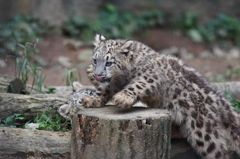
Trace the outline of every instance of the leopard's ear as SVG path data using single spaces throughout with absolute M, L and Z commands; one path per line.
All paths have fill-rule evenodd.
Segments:
M 74 81 L 72 85 L 73 92 L 77 91 L 78 90 L 83 88 L 84 87 L 81 83 Z
M 131 45 L 132 47 L 133 41 L 131 40 L 127 40 L 121 47 L 121 53 L 127 56 L 130 51 Z
M 103 35 L 99 34 L 96 34 L 95 39 L 95 41 L 93 43 L 95 47 L 98 47 L 99 46 L 101 42 L 105 41 L 106 39 Z

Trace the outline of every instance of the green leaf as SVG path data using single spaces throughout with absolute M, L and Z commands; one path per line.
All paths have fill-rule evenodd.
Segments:
M 44 88 L 48 89 L 49 92 L 52 93 L 56 91 L 57 89 L 53 87 L 44 86 Z

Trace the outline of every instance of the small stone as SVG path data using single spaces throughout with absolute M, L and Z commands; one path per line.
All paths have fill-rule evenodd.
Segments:
M 48 62 L 38 55 L 34 56 L 36 57 L 37 61 L 40 66 L 45 67 L 48 65 Z
M 214 57 L 213 53 L 208 50 L 204 50 L 206 51 L 201 52 L 199 55 L 200 58 L 205 59 L 213 59 Z
M 221 49 L 218 47 L 214 47 L 213 50 L 213 54 L 218 58 L 222 58 L 226 57 L 226 52 L 225 52 Z
M 1 59 L 0 60 L 0 68 L 5 68 L 7 65 L 5 61 Z
M 235 48 L 232 48 L 229 52 L 227 56 L 227 59 L 239 59 L 240 57 L 240 53 L 239 49 Z
M 65 67 L 70 67 L 71 66 L 70 59 L 68 57 L 64 56 L 59 56 L 58 58 L 58 62 Z
M 80 41 L 72 39 L 66 39 L 68 40 L 64 40 L 63 43 L 64 46 L 71 46 L 75 49 L 76 49 L 80 48 L 84 45 L 82 41 Z
M 78 59 L 82 62 L 90 60 L 92 57 L 93 53 L 92 49 L 84 49 L 86 50 L 82 50 L 78 55 Z
M 178 48 L 174 46 L 160 51 L 158 51 L 162 54 L 168 55 L 179 56 L 177 55 L 178 53 Z
M 194 55 L 190 53 L 189 54 L 185 48 L 181 48 L 179 51 L 180 54 L 180 58 L 187 60 L 190 60 L 194 58 Z
M 29 123 L 25 125 L 25 128 L 35 130 L 39 128 L 39 124 L 37 123 Z

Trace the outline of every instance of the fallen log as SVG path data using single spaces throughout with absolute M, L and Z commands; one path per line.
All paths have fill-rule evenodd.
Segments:
M 56 94 L 42 94 L 24 95 L 16 94 L 4 93 L 0 93 L 0 118 L 4 119 L 5 118 L 16 113 L 25 114 L 27 118 L 29 116 L 30 118 L 34 117 L 38 114 L 41 113 L 46 110 L 51 110 L 54 114 L 60 106 L 64 104 L 67 100 L 68 93 L 65 92 L 71 92 L 71 87 L 56 87 L 57 89 L 62 91 L 62 93 L 67 93 L 62 95 Z M 240 82 L 228 82 L 224 83 L 212 83 L 213 86 L 221 92 L 224 93 L 224 92 L 229 90 L 229 91 L 234 98 L 235 99 L 240 99 Z
M 55 114 L 60 106 L 64 104 L 67 100 L 67 95 L 46 94 L 42 94 L 24 95 L 18 94 L 4 93 L 0 93 L 0 118 L 4 119 L 5 118 L 15 113 L 20 114 L 25 114 L 26 119 L 31 119 L 46 110 L 50 110 L 53 114 Z
M 57 132 L 38 130 L 23 129 L 17 128 L 0 127 L 0 158 L 7 159 L 38 159 L 42 158 L 49 159 L 70 159 L 70 137 L 71 133 L 69 132 Z
M 171 119 L 170 115 L 166 110 L 143 108 L 133 108 L 129 110 L 124 110 L 114 106 L 106 106 L 108 107 L 96 108 L 90 108 L 79 111 L 78 114 L 73 117 L 73 128 L 71 138 L 71 159 L 120 159 L 122 158 L 127 159 L 137 158 L 138 159 L 168 159 L 170 155 L 171 124 Z

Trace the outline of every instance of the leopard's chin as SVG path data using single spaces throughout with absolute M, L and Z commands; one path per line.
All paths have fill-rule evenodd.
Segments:
M 103 78 L 103 81 L 99 81 L 102 82 L 107 82 L 107 83 L 111 82 L 111 78 Z

